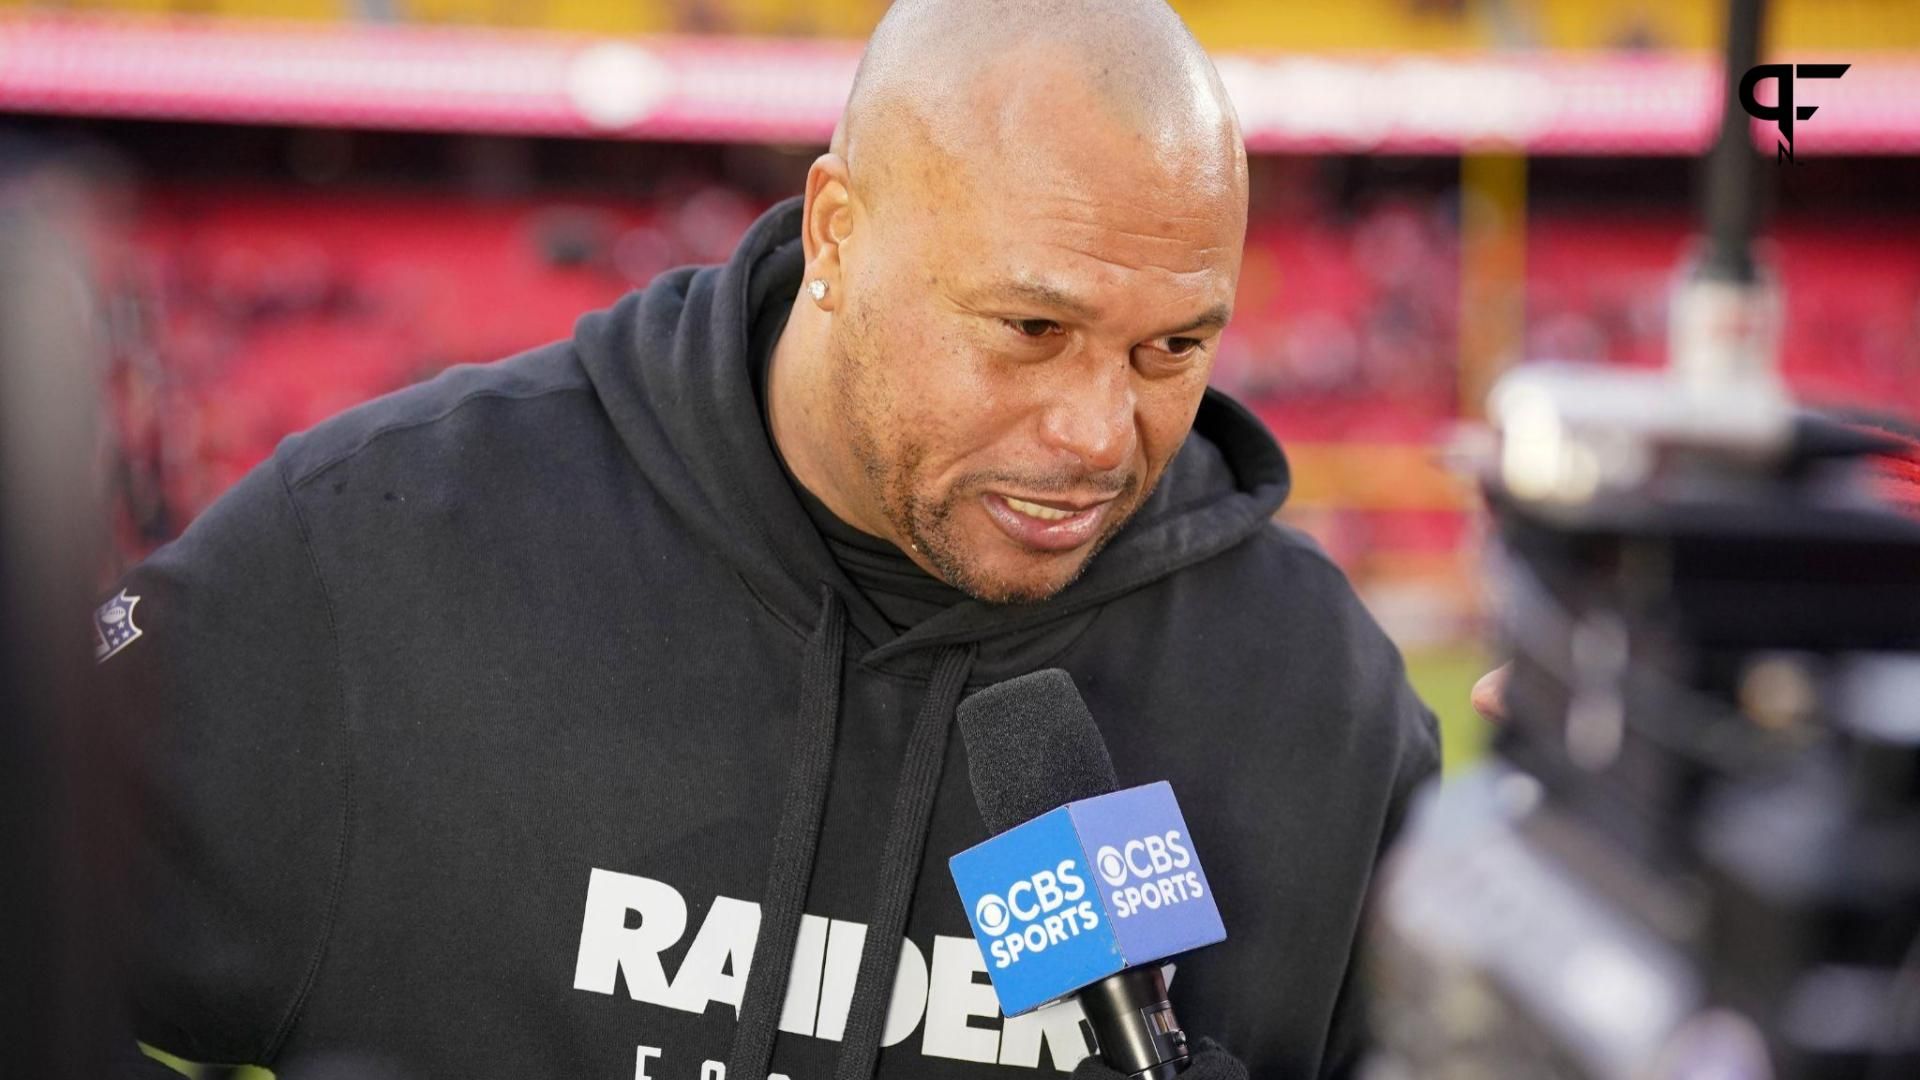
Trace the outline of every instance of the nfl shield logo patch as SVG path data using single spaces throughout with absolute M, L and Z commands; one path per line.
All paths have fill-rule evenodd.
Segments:
M 133 621 L 133 611 L 140 599 L 138 595 L 130 596 L 123 588 L 118 595 L 100 606 L 94 616 L 96 662 L 103 662 L 117 653 L 142 635 L 142 631 Z

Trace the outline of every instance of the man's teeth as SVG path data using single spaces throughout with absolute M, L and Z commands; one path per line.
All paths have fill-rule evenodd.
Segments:
M 1042 520 L 1051 522 L 1064 520 L 1073 516 L 1075 512 L 1057 509 L 1007 496 L 1005 500 L 1010 507 L 1023 514 Z

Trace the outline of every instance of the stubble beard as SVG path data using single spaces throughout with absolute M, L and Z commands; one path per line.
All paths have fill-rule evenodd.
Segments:
M 922 498 L 915 480 L 928 453 L 925 444 L 904 438 L 890 456 L 872 418 L 891 415 L 895 403 L 867 348 L 871 340 L 863 314 L 850 310 L 829 340 L 832 385 L 842 429 L 869 492 L 892 530 L 947 583 L 975 600 L 996 604 L 1037 603 L 1058 594 L 1082 576 L 1088 566 L 1145 501 L 1138 474 L 1130 474 L 1113 500 L 1121 507 L 1067 577 L 1031 585 L 995 578 L 970 557 L 953 517 L 978 487 L 992 481 L 1011 482 L 1030 491 L 1066 490 L 1077 477 L 1026 478 L 972 473 L 958 479 L 942 498 Z

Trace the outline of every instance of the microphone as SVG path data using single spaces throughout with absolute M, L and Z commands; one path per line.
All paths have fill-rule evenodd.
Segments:
M 1191 1061 L 1186 1037 L 1175 1017 L 1159 960 L 1225 938 L 1225 930 L 1170 785 L 1162 782 L 1120 790 L 1102 737 L 1069 674 L 1050 668 L 991 686 L 969 697 L 956 709 L 977 804 L 992 838 L 952 857 L 949 865 L 1003 1012 L 1010 1017 L 1077 993 L 1097 1057 L 1131 1080 L 1169 1080 Z

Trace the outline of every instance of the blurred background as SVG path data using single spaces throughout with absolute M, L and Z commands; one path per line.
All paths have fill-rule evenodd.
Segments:
M 53 4 L 0 0 L 0 163 L 5 175 L 71 180 L 109 317 L 111 448 L 122 560 L 167 541 L 286 434 L 456 363 L 489 361 L 569 333 L 573 320 L 678 263 L 720 261 L 761 208 L 800 189 L 808 163 L 824 146 L 881 0 L 105 0 Z M 1269 0 L 1185 0 L 1174 5 L 1217 58 L 1253 149 L 1253 209 L 1237 316 L 1219 355 L 1216 382 L 1252 405 L 1288 447 L 1298 485 L 1283 517 L 1320 537 L 1409 656 L 1420 692 L 1445 718 L 1450 768 L 1470 762 L 1485 737 L 1466 694 L 1485 667 L 1477 498 L 1445 453 L 1499 371 L 1523 360 L 1569 359 L 1651 367 L 1665 360 L 1669 292 L 1696 230 L 1697 155 L 1712 141 L 1724 7 L 1715 0 L 1360 0 L 1337 5 Z M 1765 253 L 1785 292 L 1784 373 L 1802 399 L 1920 416 L 1920 0 L 1778 0 L 1767 20 L 1768 58 L 1852 63 L 1846 78 L 1802 90 L 1820 115 L 1797 126 L 1793 160 L 1771 164 Z M 1755 123 L 1755 145 L 1771 157 L 1778 132 Z

